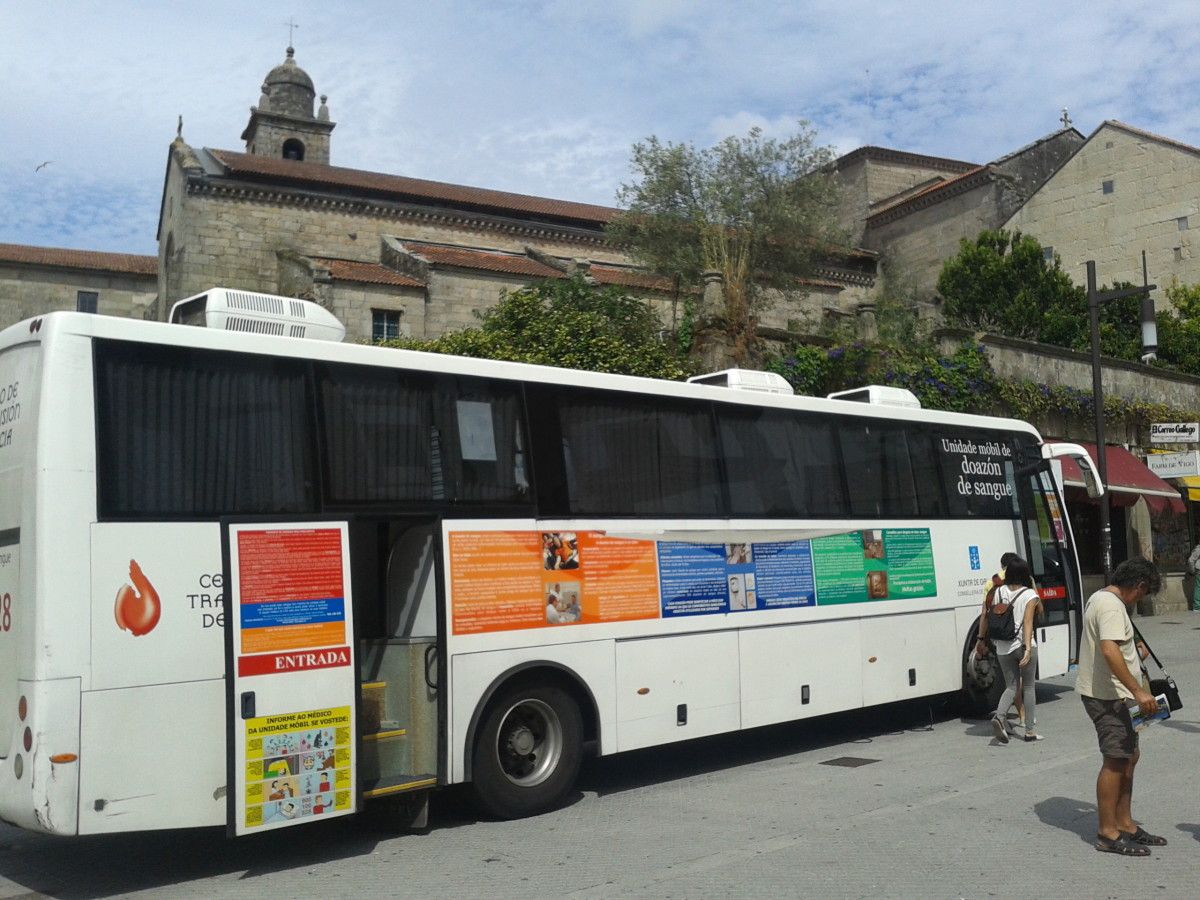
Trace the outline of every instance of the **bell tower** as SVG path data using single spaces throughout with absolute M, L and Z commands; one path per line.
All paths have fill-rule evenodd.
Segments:
M 255 155 L 325 164 L 330 164 L 330 137 L 335 125 L 330 119 L 325 95 L 320 96 L 320 105 L 314 117 L 313 111 L 315 92 L 313 82 L 307 73 L 295 63 L 293 47 L 288 46 L 285 61 L 271 70 L 265 78 L 258 105 L 251 107 L 249 122 L 241 136 L 246 143 L 246 152 Z

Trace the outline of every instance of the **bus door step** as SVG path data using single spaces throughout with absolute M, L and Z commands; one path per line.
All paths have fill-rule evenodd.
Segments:
M 425 774 L 401 774 L 364 782 L 363 797 L 369 799 L 390 796 L 406 792 L 435 787 L 438 783 L 435 775 Z

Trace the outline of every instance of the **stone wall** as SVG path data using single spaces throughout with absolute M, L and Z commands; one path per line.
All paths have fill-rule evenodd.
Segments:
M 1079 284 L 1085 284 L 1085 261 L 1095 260 L 1100 284 L 1124 281 L 1142 283 L 1141 250 L 1146 250 L 1150 280 L 1163 288 L 1176 278 L 1183 283 L 1200 283 L 1200 258 L 1193 235 L 1200 226 L 1200 152 L 1106 123 L 1026 204 L 1007 220 L 1004 226 L 1030 234 L 1059 254 L 1064 269 Z M 1155 295 L 1160 310 L 1167 305 L 1161 289 Z M 1112 181 L 1112 193 L 1104 194 L 1105 181 Z
M 985 228 L 995 227 L 1003 218 L 1000 213 L 1004 200 L 1004 188 L 994 181 L 986 181 L 973 188 L 882 224 L 870 226 L 864 239 L 865 246 L 881 253 L 881 267 L 886 277 L 902 278 L 912 289 L 916 300 L 929 300 L 936 292 L 936 282 L 946 259 L 957 253 L 960 239 L 972 238 Z
M 426 333 L 426 311 L 425 292 L 420 289 L 384 285 L 337 282 L 331 286 L 328 307 L 347 328 L 347 341 L 369 341 L 372 336 L 372 315 L 375 310 L 400 313 L 400 335 L 404 337 L 424 337 Z
M 77 310 L 77 291 L 93 291 L 98 293 L 97 313 L 107 315 L 141 318 L 145 310 L 152 305 L 156 295 L 155 276 L 110 273 L 94 270 L 76 270 L 57 268 L 43 268 L 22 264 L 0 262 L 0 328 L 34 316 L 57 310 Z

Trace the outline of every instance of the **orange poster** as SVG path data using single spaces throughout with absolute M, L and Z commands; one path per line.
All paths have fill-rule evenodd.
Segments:
M 452 532 L 450 536 L 450 563 L 453 628 L 455 635 L 598 622 L 610 622 L 654 618 L 659 616 L 658 572 L 654 542 L 610 538 L 599 532 Z

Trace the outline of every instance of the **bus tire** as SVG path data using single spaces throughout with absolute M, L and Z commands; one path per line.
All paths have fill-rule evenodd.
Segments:
M 547 811 L 560 804 L 574 784 L 582 758 L 582 720 L 580 710 L 572 697 L 558 685 L 517 682 L 503 687 L 488 704 L 482 717 L 472 751 L 472 789 L 477 802 L 486 812 L 499 818 L 512 819 Z
M 964 716 L 975 718 L 986 718 L 991 716 L 1000 700 L 1005 688 L 1005 681 L 993 648 L 988 649 L 996 675 L 991 685 L 987 689 L 982 688 L 976 683 L 969 670 L 969 662 L 970 654 L 976 643 L 976 633 L 973 629 L 963 654 L 962 670 L 963 674 L 963 687 L 961 695 Z

